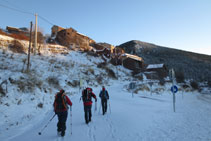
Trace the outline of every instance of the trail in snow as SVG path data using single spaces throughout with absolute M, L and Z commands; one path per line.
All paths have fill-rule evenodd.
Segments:
M 143 140 L 194 140 L 211 140 L 210 134 L 211 132 L 211 122 L 210 118 L 211 114 L 211 108 L 209 103 L 200 99 L 201 95 L 190 93 L 186 93 L 183 98 L 180 93 L 177 94 L 176 109 L 176 113 L 173 112 L 172 103 L 172 95 L 165 93 L 161 95 L 153 95 L 142 93 L 140 93 L 133 98 L 132 96 L 119 85 L 114 85 L 107 88 L 110 94 L 111 114 L 108 107 L 107 114 L 103 116 L 101 112 L 99 114 L 100 103 L 100 99 L 98 99 L 98 111 L 94 111 L 94 102 L 92 109 L 93 114 L 91 123 L 88 125 L 85 124 L 83 107 L 82 101 L 79 101 L 81 95 L 76 95 L 71 98 L 73 105 L 72 134 L 71 136 L 70 119 L 70 113 L 69 113 L 66 125 L 67 125 L 66 135 L 64 138 L 58 137 L 56 131 L 57 117 L 51 122 L 47 128 L 43 131 L 42 135 L 38 135 L 38 133 L 41 129 L 48 121 L 54 113 L 50 110 L 43 119 L 38 118 L 39 122 L 28 130 L 20 129 L 24 132 L 16 136 L 12 136 L 19 133 L 18 130 L 10 134 L 11 137 L 3 140 L 18 141 L 28 140 L 33 141 L 57 141 L 61 140 L 65 141 L 74 140 L 79 140 L 96 141 L 100 140 L 105 141 L 125 141 L 132 140 L 136 141 Z M 97 88 L 93 90 L 97 97 L 101 88 Z

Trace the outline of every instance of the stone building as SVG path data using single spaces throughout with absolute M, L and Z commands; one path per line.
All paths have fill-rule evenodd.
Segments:
M 55 29 L 55 31 L 52 31 L 53 34 L 57 33 L 56 34 L 56 36 L 55 40 L 61 45 L 66 46 L 71 49 L 78 50 L 88 51 L 89 50 L 93 47 L 90 46 L 91 43 L 95 43 L 95 41 L 88 37 L 82 34 L 78 33 L 75 29 L 71 28 L 65 29 L 61 29 L 59 32 L 59 28 L 54 27 L 54 28 L 51 29 Z M 56 33 L 56 29 L 58 29 L 58 32 Z

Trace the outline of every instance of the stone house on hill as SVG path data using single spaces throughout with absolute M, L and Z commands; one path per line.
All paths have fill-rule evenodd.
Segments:
M 91 46 L 93 47 L 92 51 L 99 55 L 104 56 L 108 58 L 110 58 L 113 50 L 114 46 L 111 45 L 106 43 L 92 43 Z
M 58 32 L 64 29 L 65 28 L 60 27 L 56 25 L 54 25 L 51 29 L 51 37 L 52 37 L 56 36 Z
M 149 64 L 146 68 L 146 70 L 145 75 L 146 75 L 148 79 L 161 79 L 167 76 L 168 74 L 168 70 L 165 65 L 166 64 Z
M 9 33 L 20 34 L 22 34 L 28 37 L 30 36 L 30 34 L 28 30 L 26 29 L 28 28 L 18 28 L 7 26 L 6 29 Z
M 64 29 L 59 31 L 56 36 L 55 40 L 60 44 L 64 46 L 66 46 L 71 49 L 78 50 L 88 51 L 89 50 L 93 47 L 90 46 L 90 43 L 94 43 L 95 41 L 88 37 L 84 35 L 79 33 L 75 30 L 72 28 L 67 28 L 69 29 Z
M 122 64 L 124 67 L 134 71 L 142 71 L 140 70 L 144 69 L 144 60 L 142 58 L 135 55 L 132 55 L 130 54 L 125 53 L 121 55 Z

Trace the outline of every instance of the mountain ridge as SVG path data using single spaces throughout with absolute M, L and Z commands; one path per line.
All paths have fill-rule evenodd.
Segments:
M 126 53 L 129 53 L 143 58 L 145 63 L 148 64 L 155 64 L 164 63 L 167 67 L 169 69 L 174 68 L 177 74 L 178 73 L 183 73 L 186 79 L 192 79 L 202 81 L 206 81 L 211 80 L 211 71 L 210 73 L 211 67 L 211 56 L 182 50 L 165 47 L 149 43 L 136 40 L 132 40 L 119 45 L 117 46 L 123 49 L 124 49 Z

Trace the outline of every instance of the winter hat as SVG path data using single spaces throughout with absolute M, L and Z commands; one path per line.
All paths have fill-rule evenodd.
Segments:
M 92 88 L 87 87 L 87 90 L 92 92 Z
M 60 91 L 61 95 L 62 94 L 65 92 L 62 88 Z
M 103 92 L 105 89 L 105 87 L 103 85 L 102 88 Z

